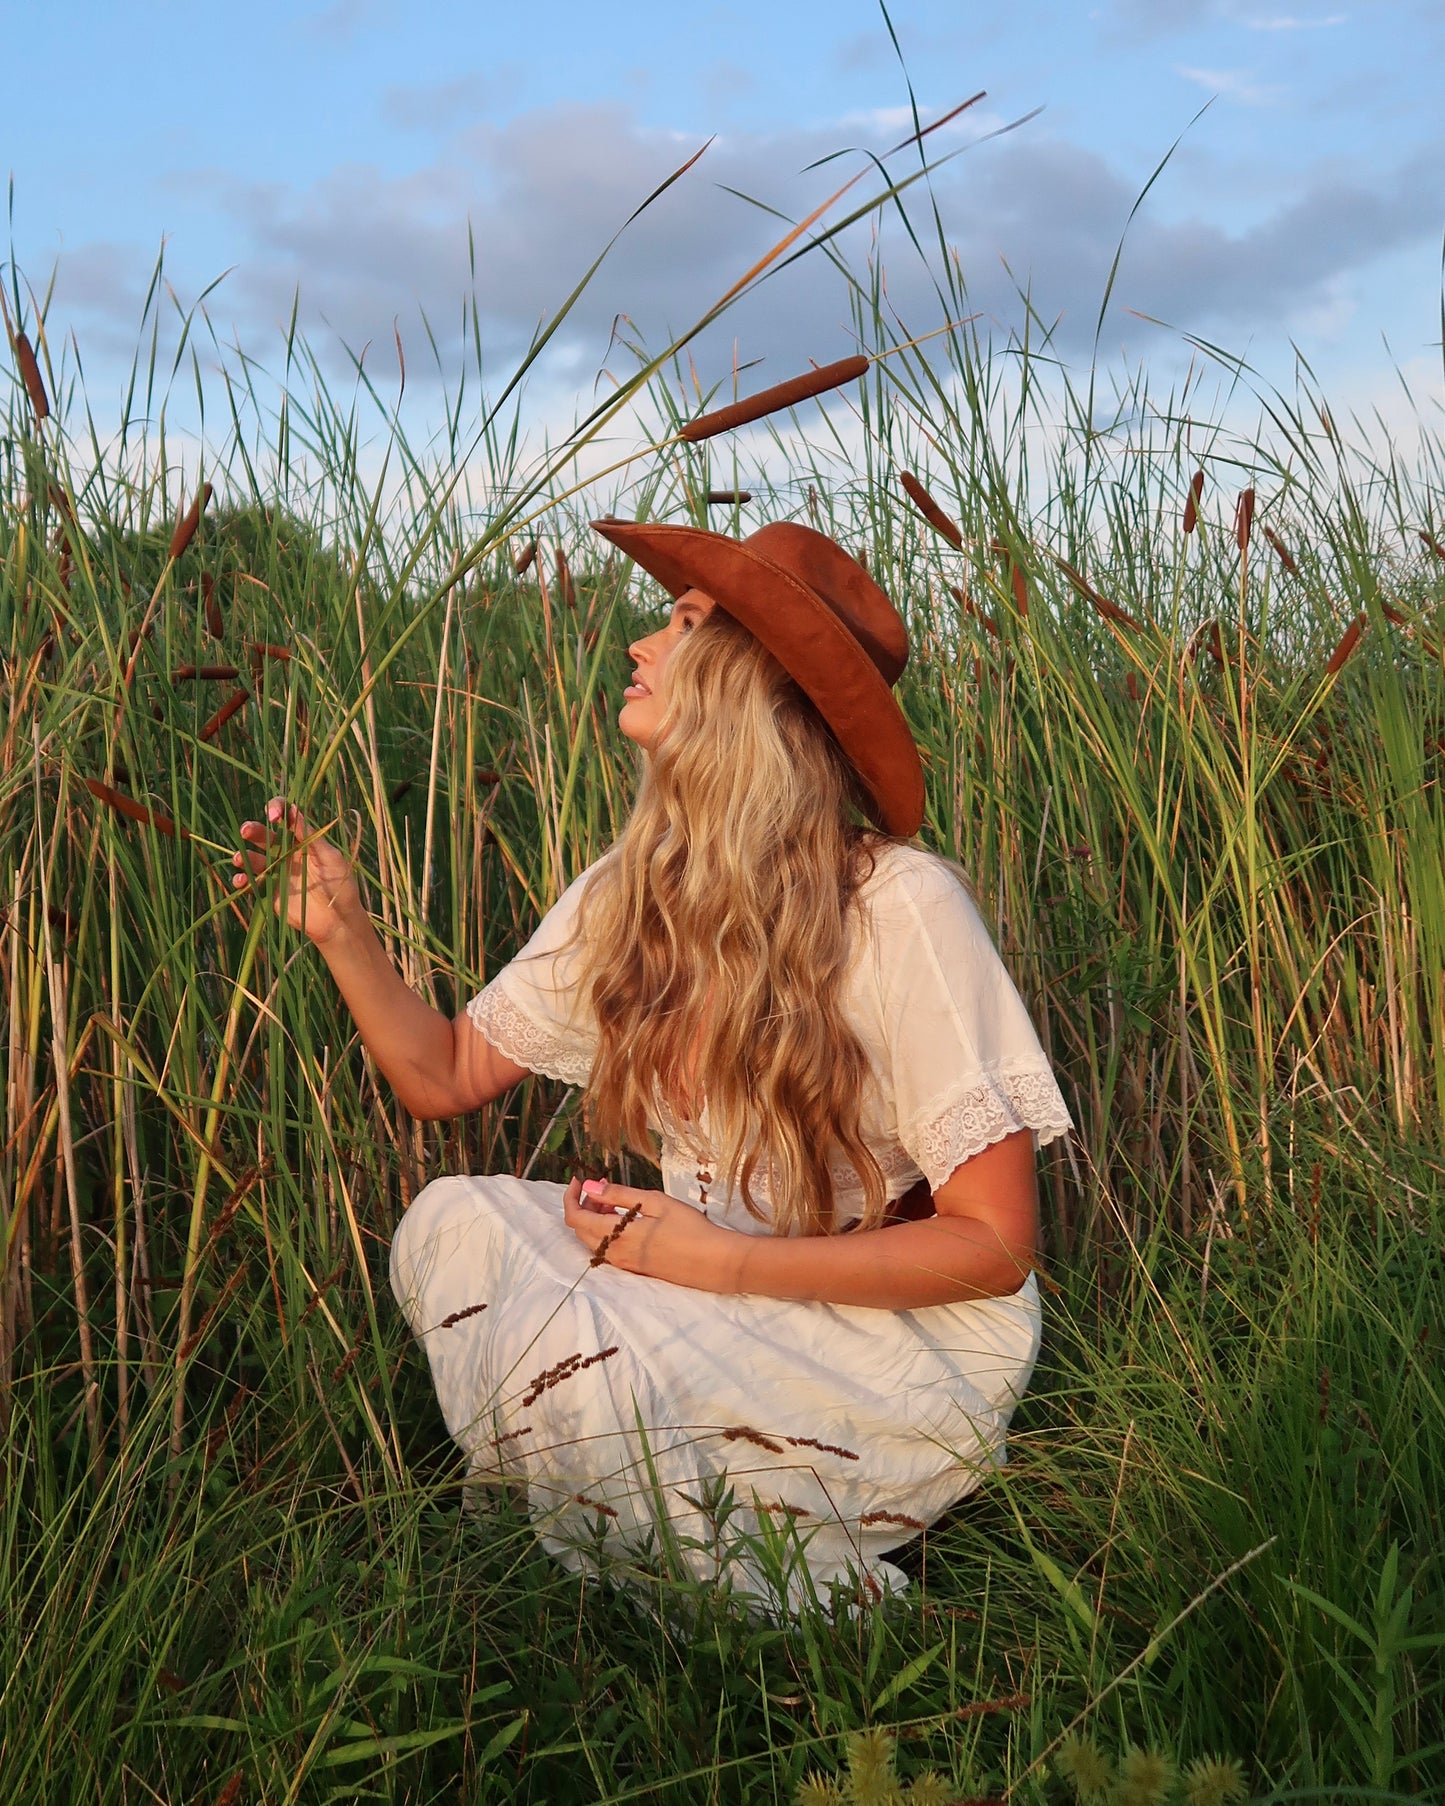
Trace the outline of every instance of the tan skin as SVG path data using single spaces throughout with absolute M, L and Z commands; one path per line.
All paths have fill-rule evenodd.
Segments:
M 710 1222 L 702 1212 L 661 1192 L 575 1178 L 565 1192 L 564 1219 L 586 1248 L 594 1252 L 617 1226 L 620 1213 L 636 1208 L 637 1215 L 610 1242 L 604 1259 L 619 1269 L 700 1289 L 900 1309 L 1013 1293 L 1034 1264 L 1037 1234 L 1037 1193 L 1032 1136 L 1020 1130 L 969 1158 L 933 1194 L 934 1217 L 833 1237 L 788 1238 L 747 1235 Z M 405 983 L 374 932 L 346 854 L 309 828 L 297 809 L 274 797 L 262 822 L 244 822 L 233 884 L 239 889 L 280 870 L 284 834 L 293 842 L 276 908 L 318 948 L 350 1009 L 363 1041 L 407 1110 L 421 1119 L 445 1119 L 482 1107 L 531 1074 L 495 1049 L 463 1013 L 450 1020 L 423 1002 Z M 676 599 L 665 625 L 628 648 L 635 669 L 618 717 L 621 730 L 648 752 L 653 748 L 665 706 L 667 664 L 678 643 L 716 604 L 695 589 Z

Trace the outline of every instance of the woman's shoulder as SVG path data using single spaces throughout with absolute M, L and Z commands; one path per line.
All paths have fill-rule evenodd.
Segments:
M 976 906 L 958 869 L 940 856 L 912 842 L 885 841 L 872 849 L 873 866 L 860 885 L 860 897 L 875 918 L 922 913 L 928 917 L 938 912 L 961 913 L 970 918 L 977 918 Z

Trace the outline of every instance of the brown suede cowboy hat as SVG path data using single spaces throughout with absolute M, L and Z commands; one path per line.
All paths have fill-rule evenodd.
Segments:
M 924 783 L 917 747 L 891 688 L 905 667 L 909 651 L 906 628 L 896 609 L 861 564 L 827 536 L 801 524 L 782 522 L 766 525 L 742 540 L 688 526 L 603 519 L 592 527 L 659 581 L 674 598 L 691 589 L 699 590 L 756 636 L 810 698 L 859 773 L 888 832 L 907 839 L 917 833 L 923 819 Z

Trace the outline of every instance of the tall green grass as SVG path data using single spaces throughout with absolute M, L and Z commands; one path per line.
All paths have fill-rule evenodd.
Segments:
M 1005 1473 L 911 1554 L 913 1598 L 841 1618 L 770 1626 L 677 1582 L 638 1605 L 556 1571 L 504 1497 L 474 1515 L 383 1278 L 390 1229 L 417 1188 L 445 1169 L 562 1174 L 586 1149 L 576 1097 L 540 1079 L 465 1123 L 416 1125 L 380 1085 L 312 954 L 228 887 L 239 822 L 283 789 L 357 853 L 371 906 L 411 983 L 450 1010 L 495 969 L 625 817 L 634 768 L 612 723 L 629 640 L 654 604 L 587 536 L 571 460 L 599 423 L 531 466 L 504 407 L 465 432 L 484 371 L 440 401 L 441 434 L 420 450 L 363 377 L 343 396 L 295 340 L 276 411 L 244 361 L 209 396 L 202 469 L 179 467 L 152 338 L 118 422 L 97 420 L 19 292 L 11 303 L 63 408 L 42 420 L 16 369 L 0 457 L 0 978 L 4 1024 L 0 1280 L 0 1773 L 13 1800 L 792 1800 L 805 1775 L 841 1772 L 848 1731 L 895 1726 L 900 1776 L 937 1769 L 957 1797 L 1068 1798 L 1054 1753 L 1079 1728 L 1113 1760 L 1131 1745 L 1237 1757 L 1260 1798 L 1394 1800 L 1444 1781 L 1440 1191 L 1445 828 L 1440 792 L 1445 571 L 1438 441 L 1405 461 L 1334 420 L 1310 388 L 1277 398 L 1255 444 L 1193 420 L 1196 398 L 1074 382 L 1045 337 L 995 347 L 964 325 L 913 349 L 890 339 L 875 278 L 856 284 L 860 338 L 883 357 L 840 412 L 805 411 L 761 445 L 672 446 L 626 494 L 626 511 L 705 520 L 708 488 L 745 479 L 757 499 L 729 527 L 789 514 L 830 528 L 867 558 L 911 617 L 916 652 L 902 688 L 929 776 L 926 840 L 969 870 L 1057 1066 L 1080 1132 L 1045 1161 L 1049 1343 Z M 641 359 L 633 388 L 666 441 L 679 421 L 676 361 Z M 216 491 L 188 545 L 172 538 L 203 477 Z M 903 496 L 907 471 L 934 497 L 942 532 Z M 468 511 L 458 465 L 496 505 Z

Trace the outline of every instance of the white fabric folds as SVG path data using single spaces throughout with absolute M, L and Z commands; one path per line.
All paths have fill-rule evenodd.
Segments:
M 392 1287 L 428 1355 L 441 1408 L 474 1473 L 519 1478 L 544 1543 L 570 1565 L 666 1560 L 708 1580 L 725 1564 L 735 1584 L 778 1605 L 848 1577 L 889 1589 L 901 1579 L 880 1554 L 911 1539 L 1004 1458 L 1005 1427 L 1037 1357 L 1040 1315 L 1034 1279 L 1011 1297 L 901 1311 L 721 1295 L 587 1265 L 586 1252 L 562 1221 L 560 1186 L 494 1177 L 443 1179 L 426 1188 L 403 1218 L 392 1247 Z M 1070 1128 L 1070 1118 L 1024 1007 L 969 896 L 948 866 L 914 847 L 887 847 L 861 893 L 857 943 L 845 980 L 844 1007 L 873 1064 L 863 1104 L 863 1134 L 896 1198 L 923 1176 L 936 1189 L 972 1154 L 1023 1128 L 1042 1146 Z M 588 1081 L 597 1037 L 577 984 L 582 951 L 573 938 L 591 867 L 564 894 L 523 950 L 467 1007 L 472 1024 L 515 1063 L 576 1085 Z M 715 1170 L 706 1110 L 696 1126 L 661 1123 L 663 1184 L 670 1194 L 700 1206 L 699 1170 Z M 744 1233 L 769 1232 L 715 1177 L 708 1189 L 709 1216 Z M 843 1162 L 835 1168 L 835 1205 L 844 1223 L 862 1212 L 862 1182 Z

